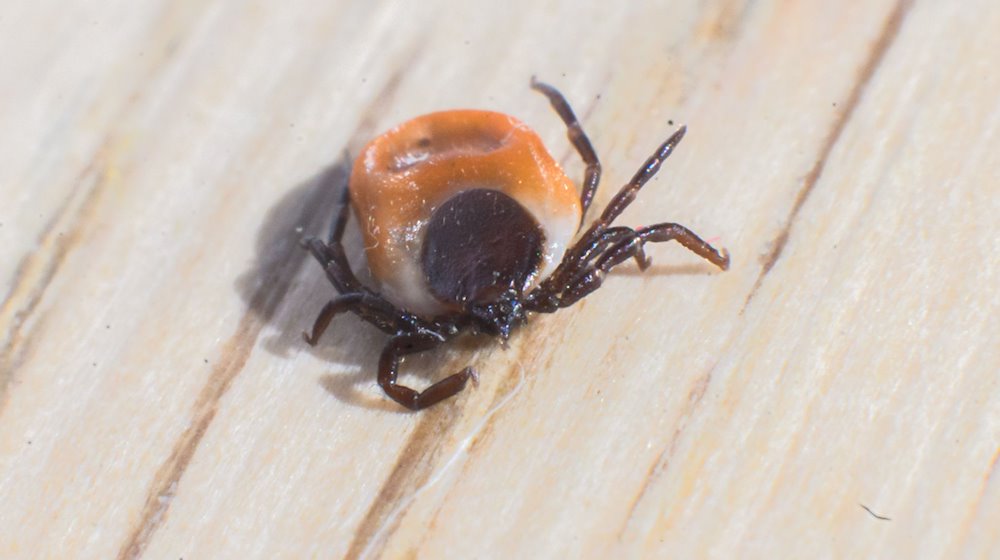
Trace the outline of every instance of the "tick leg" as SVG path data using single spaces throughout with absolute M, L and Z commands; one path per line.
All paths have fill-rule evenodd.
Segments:
M 602 213 L 569 250 L 553 274 L 529 295 L 529 307 L 535 311 L 550 312 L 579 300 L 599 286 L 607 270 L 629 257 L 635 258 L 641 270 L 648 267 L 649 262 L 644 253 L 643 243 L 676 240 L 689 249 L 723 269 L 728 268 L 728 255 L 715 249 L 703 241 L 688 229 L 676 224 L 660 224 L 635 231 L 628 228 L 612 227 L 612 223 L 634 200 L 641 189 L 657 172 L 684 136 L 687 128 L 682 126 L 665 141 L 613 198 Z
M 634 256 L 641 250 L 642 242 L 637 235 L 617 243 L 600 256 L 594 264 L 579 273 L 558 296 L 558 304 L 560 308 L 570 306 L 600 287 L 607 272 L 622 262 Z
M 474 373 L 471 367 L 467 367 L 457 373 L 451 375 L 420 392 L 405 386 L 397 384 L 398 368 L 404 356 L 425 351 L 434 348 L 443 342 L 444 338 L 428 334 L 403 334 L 392 338 L 383 351 L 379 363 L 378 382 L 388 396 L 400 404 L 411 410 L 419 410 L 431 406 L 460 392 Z
M 606 226 L 611 224 L 628 206 L 636 197 L 639 191 L 657 172 L 686 133 L 686 126 L 682 127 L 669 137 L 644 164 L 628 183 L 624 185 L 606 207 L 598 221 Z
M 608 227 L 600 233 L 589 243 L 577 243 L 573 248 L 572 258 L 567 260 L 567 266 L 558 271 L 562 280 L 574 277 L 578 272 L 591 264 L 594 260 L 602 255 L 609 247 L 636 236 L 637 232 L 631 228 L 622 226 Z M 644 270 L 649 264 L 641 245 L 634 256 L 638 266 Z
M 601 256 L 612 246 L 637 236 L 633 229 L 626 227 L 609 227 L 588 242 L 579 242 L 571 248 L 557 269 L 533 291 L 529 295 L 526 304 L 530 310 L 540 312 L 553 312 L 560 308 L 558 296 L 585 270 L 592 267 L 593 261 Z M 641 246 L 634 256 L 640 269 L 644 269 L 649 265 Z
M 556 89 L 549 85 L 538 81 L 532 76 L 531 87 L 545 95 L 554 109 L 564 122 L 567 127 L 567 136 L 578 152 L 586 166 L 584 182 L 581 192 L 582 215 L 586 214 L 598 186 L 601 174 L 601 166 L 597 154 L 573 111 L 564 96 Z
M 390 335 L 396 335 L 414 329 L 434 329 L 433 324 L 429 324 L 414 316 L 401 311 L 380 296 L 368 293 L 356 292 L 342 295 L 327 303 L 316 318 L 311 334 L 303 332 L 304 340 L 311 345 L 316 344 L 335 316 L 344 312 L 350 311 Z
M 357 293 L 340 296 L 326 304 L 316 318 L 310 334 L 306 332 L 302 333 L 305 342 L 311 346 L 314 346 L 325 331 L 334 317 L 339 314 L 347 311 L 361 301 L 363 294 Z
M 315 237 L 307 237 L 301 241 L 302 246 L 308 250 L 324 268 L 329 279 L 339 293 L 344 294 L 367 291 L 356 278 L 347 259 L 345 251 L 341 242 L 349 215 L 349 191 L 345 188 L 342 193 L 338 212 L 331 225 L 327 243 Z
M 328 245 L 318 238 L 311 237 L 303 240 L 302 243 L 305 247 L 323 267 L 329 279 L 339 293 L 346 294 L 367 291 L 353 273 L 348 262 L 342 246 L 338 241 Z
M 675 240 L 685 247 L 723 270 L 729 269 L 729 253 L 717 250 L 684 226 L 671 223 L 662 223 L 636 230 L 634 237 L 622 240 L 609 248 L 589 267 L 576 277 L 559 297 L 559 307 L 568 307 L 600 287 L 607 272 L 619 264 L 630 258 L 640 258 L 640 268 L 644 269 L 649 264 L 643 252 L 643 244 L 651 242 L 663 242 Z
M 334 316 L 345 311 L 351 311 L 383 331 L 394 335 L 403 330 L 410 329 L 417 325 L 424 326 L 420 319 L 401 310 L 378 294 L 364 286 L 353 274 L 339 241 L 328 244 L 317 238 L 312 237 L 303 240 L 303 244 L 323 267 L 331 283 L 342 296 L 326 304 L 314 323 L 312 335 L 306 335 L 306 341 L 314 345 Z
M 730 264 L 729 255 L 725 249 L 719 250 L 710 245 L 686 227 L 673 223 L 661 223 L 636 230 L 637 236 L 641 239 L 643 244 L 650 242 L 665 242 L 675 240 L 687 249 L 713 264 L 722 270 L 727 270 Z

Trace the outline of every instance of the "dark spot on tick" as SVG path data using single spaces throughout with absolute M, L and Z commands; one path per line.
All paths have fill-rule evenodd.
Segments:
M 540 227 L 521 205 L 507 195 L 498 191 L 479 189 L 462 192 L 450 199 L 434 212 L 428 225 L 423 245 L 422 259 L 424 272 L 433 295 L 443 302 L 460 304 L 485 303 L 496 300 L 499 295 L 511 289 L 521 292 L 538 267 L 542 252 L 543 235 Z

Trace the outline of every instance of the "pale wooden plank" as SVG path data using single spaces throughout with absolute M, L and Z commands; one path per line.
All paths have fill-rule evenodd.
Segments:
M 69 74 L 27 73 L 0 107 L 0 115 L 18 115 L 16 104 L 32 96 L 41 109 L 0 133 L 8 162 L 0 187 L 15 224 L 2 260 L 10 289 L 2 310 L 4 398 L 0 421 L 0 553 L 5 557 L 553 557 L 989 556 L 1000 540 L 996 465 L 1000 441 L 997 282 L 997 76 L 999 10 L 987 2 L 962 4 L 872 2 L 847 6 L 687 2 L 634 6 L 525 3 L 507 8 L 439 2 L 414 6 L 300 2 L 251 6 L 236 2 L 79 6 L 57 16 L 22 7 L 24 22 L 67 30 L 65 40 L 13 50 L 18 69 L 57 59 Z M 670 129 L 667 119 L 690 124 L 690 136 L 626 219 L 632 224 L 674 219 L 721 241 L 734 255 L 733 270 L 716 275 L 679 250 L 657 247 L 652 277 L 625 270 L 578 308 L 538 320 L 515 337 L 509 350 L 469 343 L 415 364 L 415 384 L 472 361 L 483 383 L 453 402 L 419 414 L 402 413 L 381 397 L 371 373 L 384 337 L 352 318 L 338 319 L 321 348 L 308 350 L 297 336 L 330 292 L 319 272 L 295 247 L 295 227 L 319 231 L 336 194 L 338 155 L 395 122 L 432 109 L 475 105 L 516 113 L 538 129 L 576 177 L 581 171 L 545 103 L 524 86 L 534 72 L 562 87 L 581 113 L 606 166 L 605 200 Z M 70 25 L 88 19 L 106 23 L 106 30 Z M 3 39 L 21 47 L 29 32 Z M 860 504 L 892 519 L 875 520 Z

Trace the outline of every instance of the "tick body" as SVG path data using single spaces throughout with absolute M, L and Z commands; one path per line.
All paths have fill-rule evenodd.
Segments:
M 391 335 L 379 361 L 378 382 L 389 397 L 411 410 L 426 408 L 461 391 L 474 373 L 468 367 L 419 392 L 397 383 L 398 369 L 405 355 L 429 350 L 468 330 L 507 339 L 512 329 L 526 322 L 529 313 L 550 313 L 569 306 L 600 287 L 607 271 L 631 258 L 644 270 L 650 263 L 643 250 L 645 243 L 675 240 L 724 271 L 730 259 L 683 226 L 666 222 L 636 229 L 612 225 L 685 135 L 683 127 L 668 138 L 584 231 L 579 231 L 600 179 L 601 168 L 595 152 L 566 100 L 555 88 L 532 80 L 532 87 L 545 95 L 568 128 L 568 137 L 587 166 L 580 192 L 548 153 L 537 134 L 513 117 L 489 111 L 461 110 L 432 113 L 404 123 L 371 141 L 356 159 L 343 202 L 326 241 L 309 237 L 303 243 L 324 268 L 339 296 L 325 305 L 305 341 L 314 345 L 336 315 L 349 310 Z M 341 242 L 351 206 L 364 237 L 367 262 L 377 286 L 373 288 L 359 282 L 348 263 Z

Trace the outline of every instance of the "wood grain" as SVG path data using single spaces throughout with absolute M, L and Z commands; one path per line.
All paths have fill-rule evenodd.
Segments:
M 69 2 L 11 4 L 0 17 L 0 298 L 0 557 L 7 558 L 857 558 L 1000 558 L 1000 151 L 1000 4 L 983 0 L 958 3 L 900 0 L 860 2 L 420 2 Z M 304 346 L 299 335 L 332 293 L 320 270 L 297 245 L 300 236 L 325 228 L 346 177 L 350 154 L 375 133 L 414 115 L 447 108 L 476 107 L 513 113 L 536 128 L 574 179 L 584 170 L 544 99 L 526 87 L 532 74 L 557 85 L 573 103 L 605 166 L 599 207 L 677 125 L 687 123 L 689 135 L 623 219 L 631 225 L 675 220 L 730 250 L 734 266 L 721 274 L 675 246 L 656 246 L 647 273 L 625 265 L 596 293 L 570 310 L 535 319 L 503 347 L 476 338 L 407 362 L 406 381 L 419 386 L 470 363 L 480 371 L 480 385 L 429 411 L 410 414 L 384 398 L 373 379 L 384 335 L 353 317 L 338 318 L 319 347 Z M 360 264 L 359 235 L 350 229 L 347 243 Z

